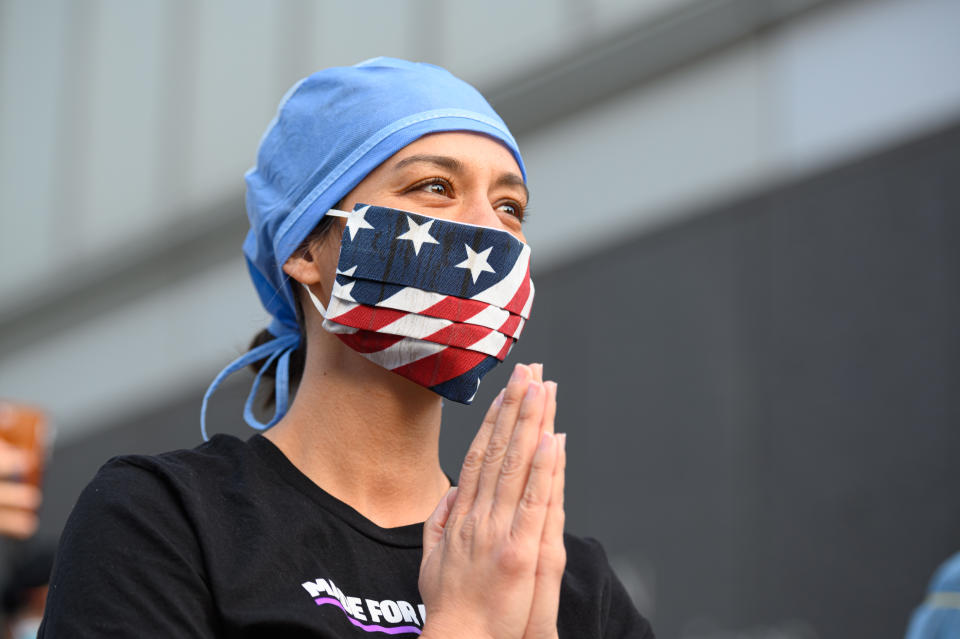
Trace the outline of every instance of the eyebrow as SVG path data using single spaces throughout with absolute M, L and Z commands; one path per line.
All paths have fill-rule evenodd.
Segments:
M 395 164 L 394 169 L 401 169 L 413 164 L 422 163 L 434 165 L 454 173 L 462 173 L 465 167 L 461 161 L 453 157 L 440 155 L 418 154 L 403 159 Z M 513 186 L 523 188 L 527 200 L 529 200 L 529 191 L 521 176 L 515 173 L 505 172 L 500 175 L 494 183 L 494 186 Z
M 529 190 L 523 180 L 519 175 L 512 173 L 502 173 L 497 179 L 493 185 L 498 187 L 503 186 L 517 186 L 523 189 L 525 195 L 525 199 L 529 202 L 530 196 Z
M 400 161 L 395 165 L 394 169 L 400 169 L 413 164 L 420 163 L 432 164 L 444 168 L 453 172 L 462 172 L 464 168 L 462 162 L 455 158 L 447 156 L 422 154 L 410 156 Z

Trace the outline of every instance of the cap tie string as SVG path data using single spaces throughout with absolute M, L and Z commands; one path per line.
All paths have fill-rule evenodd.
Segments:
M 209 399 L 226 378 L 232 374 L 266 357 L 266 360 L 257 373 L 245 403 L 244 418 L 249 425 L 258 430 L 264 430 L 275 424 L 287 412 L 289 392 L 289 365 L 290 355 L 300 344 L 300 333 L 291 332 L 280 336 L 254 348 L 235 359 L 220 372 L 209 386 L 202 400 L 201 415 L 201 431 L 204 441 L 209 441 L 206 425 L 206 414 Z M 274 361 L 278 361 L 275 379 L 275 410 L 272 418 L 265 424 L 259 421 L 253 413 L 253 404 L 262 376 Z

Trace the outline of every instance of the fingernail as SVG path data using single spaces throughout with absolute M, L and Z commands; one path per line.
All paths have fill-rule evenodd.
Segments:
M 19 454 L 11 460 L 12 461 L 10 470 L 11 474 L 20 475 L 24 474 L 29 470 L 30 464 L 30 458 L 25 454 Z
M 538 445 L 538 449 L 542 450 L 546 450 L 550 443 L 550 440 L 553 435 L 545 430 L 541 436 L 540 441 Z
M 526 399 L 532 399 L 536 398 L 539 393 L 542 385 L 536 382 L 531 382 L 528 387 L 526 394 Z
M 517 364 L 515 367 L 510 379 L 510 381 L 519 381 L 525 376 L 525 372 L 523 369 L 526 367 L 522 364 Z
M 561 450 L 565 451 L 566 440 L 567 434 L 565 433 L 560 433 L 559 435 L 558 433 L 560 448 Z

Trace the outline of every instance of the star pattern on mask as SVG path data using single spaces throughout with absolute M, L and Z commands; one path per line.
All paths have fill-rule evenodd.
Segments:
M 416 255 L 418 255 L 421 248 L 424 243 L 438 244 L 438 241 L 429 234 L 429 230 L 434 221 L 433 219 L 423 224 L 417 224 L 411 217 L 407 216 L 408 226 L 408 231 L 398 236 L 396 240 L 407 240 L 411 241 Z
M 352 242 L 355 238 L 356 234 L 360 229 L 373 229 L 374 227 L 363 218 L 370 206 L 365 206 L 360 209 L 348 212 L 346 226 L 350 233 L 350 238 Z
M 334 296 L 346 301 L 355 302 L 357 301 L 352 297 L 352 289 L 356 283 L 356 281 L 351 281 L 343 286 L 335 281 L 333 291 Z
M 468 269 L 471 274 L 474 285 L 482 272 L 496 273 L 496 271 L 488 264 L 488 259 L 493 247 L 491 246 L 479 253 L 475 252 L 469 245 L 465 244 L 467 259 L 454 267 Z

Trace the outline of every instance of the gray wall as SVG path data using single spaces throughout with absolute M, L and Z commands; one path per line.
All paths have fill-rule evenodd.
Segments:
M 558 270 L 538 273 L 534 316 L 511 361 L 545 361 L 547 376 L 559 381 L 559 429 L 569 432 L 568 530 L 601 539 L 644 612 L 653 617 L 659 636 L 899 637 L 936 564 L 960 546 L 960 392 L 960 124 L 884 154 L 690 217 L 683 223 L 632 239 Z M 109 454 L 195 445 L 198 440 L 198 393 L 148 414 L 131 415 L 99 434 L 58 449 L 49 474 L 44 533 L 54 536 L 81 487 Z M 489 375 L 473 409 L 448 404 L 442 450 L 445 467 L 453 475 L 485 406 L 506 379 L 507 366 Z M 238 421 L 245 384 L 234 382 L 217 393 L 211 416 L 214 431 L 247 434 Z
M 718 210 L 696 220 L 625 244 L 571 267 L 539 276 L 534 319 L 515 353 L 518 360 L 546 361 L 549 375 L 559 380 L 560 428 L 570 432 L 569 528 L 601 537 L 612 554 L 625 555 L 654 583 L 657 627 L 665 638 L 700 628 L 784 627 L 790 620 L 804 620 L 822 637 L 901 637 L 911 608 L 918 602 L 935 564 L 960 547 L 960 150 L 960 127 L 936 136 L 861 163 Z M 494 392 L 503 375 L 486 383 L 487 396 Z

